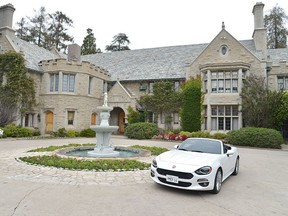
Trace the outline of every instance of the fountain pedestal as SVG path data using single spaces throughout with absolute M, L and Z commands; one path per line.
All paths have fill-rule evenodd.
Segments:
M 101 121 L 100 125 L 93 126 L 89 127 L 96 132 L 96 145 L 93 151 L 88 151 L 88 156 L 97 157 L 117 157 L 119 156 L 119 152 L 115 151 L 113 146 L 110 142 L 111 135 L 113 132 L 118 130 L 118 126 L 110 126 L 109 123 L 110 111 L 114 108 L 108 107 L 107 102 L 107 100 L 105 104 L 105 99 L 104 101 L 104 105 L 96 108 L 101 111 L 100 113 L 100 117 Z

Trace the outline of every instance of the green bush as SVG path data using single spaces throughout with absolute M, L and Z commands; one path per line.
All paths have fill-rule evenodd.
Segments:
M 153 136 L 158 134 L 159 133 L 159 129 L 157 125 L 158 124 L 145 122 L 142 122 L 138 123 L 130 124 L 126 127 L 125 134 L 128 138 L 135 139 L 151 139 Z
M 3 128 L 4 134 L 3 138 L 4 137 L 29 137 L 33 136 L 33 131 L 31 129 L 27 128 L 22 128 L 21 126 L 17 126 L 14 124 L 10 124 L 6 126 Z
M 149 169 L 151 165 L 148 163 L 146 163 L 134 160 L 127 160 L 129 159 L 121 160 L 95 160 L 91 161 L 87 160 L 78 160 L 74 158 L 62 158 L 56 155 L 51 155 L 53 156 L 41 156 L 23 157 L 19 158 L 19 159 L 28 163 L 33 164 L 54 167 L 75 170 L 81 170 L 86 169 L 84 170 L 102 171 L 106 170 L 117 171 L 126 171 L 141 170 L 145 170 Z
M 182 131 L 178 134 L 181 136 L 185 135 L 185 136 L 189 137 L 193 136 L 191 135 L 192 133 L 188 131 Z
M 78 137 L 79 137 L 79 133 L 77 131 L 73 130 L 68 130 L 67 132 L 67 136 L 71 138 Z
M 96 136 L 96 132 L 93 130 L 89 128 L 87 129 L 85 129 L 80 132 L 80 137 L 95 137 Z
M 68 136 L 67 132 L 65 128 L 61 128 L 59 129 L 55 132 L 53 132 L 53 135 L 56 137 L 67 137 Z
M 216 133 L 211 136 L 215 139 L 224 140 L 227 136 L 227 134 L 225 133 Z
M 194 137 L 205 138 L 211 138 L 211 136 L 209 132 L 205 131 L 198 131 L 196 132 L 192 132 L 190 137 Z
M 248 127 L 246 128 L 241 128 L 240 130 L 232 131 L 228 132 L 225 140 L 229 143 L 234 145 L 245 146 L 257 147 L 266 148 L 275 148 L 280 149 L 282 144 L 284 143 L 282 136 L 280 132 L 274 129 L 260 128 Z

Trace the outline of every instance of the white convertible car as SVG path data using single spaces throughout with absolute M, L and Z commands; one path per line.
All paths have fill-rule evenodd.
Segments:
M 183 141 L 181 145 L 176 145 L 174 149 L 163 153 L 157 156 L 153 161 L 151 165 L 151 177 L 155 182 L 166 186 L 189 190 L 201 190 L 210 191 L 215 194 L 219 193 L 223 181 L 231 175 L 237 175 L 239 171 L 239 154 L 237 148 L 223 143 L 221 140 L 202 138 L 190 138 Z

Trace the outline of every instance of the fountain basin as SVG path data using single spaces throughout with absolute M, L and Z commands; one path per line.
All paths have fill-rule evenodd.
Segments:
M 90 155 L 89 152 L 95 148 L 92 146 L 80 146 L 78 147 L 73 147 L 56 150 L 55 153 L 61 157 L 75 157 L 79 159 L 86 158 L 93 159 L 124 159 L 122 158 L 131 159 L 136 159 L 140 157 L 150 157 L 152 153 L 148 150 L 135 148 L 128 147 L 124 147 L 116 146 L 113 148 L 116 153 L 117 151 L 117 156 L 110 157 L 112 156 L 108 154 L 108 155 L 105 156 L 101 154 L 99 155 Z

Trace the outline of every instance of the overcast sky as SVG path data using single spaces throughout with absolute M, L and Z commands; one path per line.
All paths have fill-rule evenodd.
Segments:
M 225 23 L 226 30 L 238 40 L 251 39 L 254 26 L 254 21 L 252 11 L 254 5 L 260 1 L 246 0 L 159 0 L 90 0 L 72 1 L 60 0 L 56 1 L 50 0 L 2 0 L 1 5 L 12 3 L 16 9 L 13 22 L 15 27 L 22 17 L 33 17 L 35 14 L 34 10 L 38 11 L 43 5 L 48 13 L 52 13 L 56 11 L 60 11 L 73 20 L 73 28 L 69 29 L 69 34 L 74 37 L 74 42 L 81 46 L 84 38 L 87 34 L 87 28 L 92 28 L 96 41 L 97 48 L 105 52 L 105 46 L 110 44 L 114 35 L 121 33 L 125 33 L 131 42 L 130 49 L 137 49 L 168 46 L 192 44 L 207 43 L 211 42 L 216 35 L 221 31 L 222 22 Z M 265 5 L 264 12 L 265 14 L 277 4 L 284 9 L 288 16 L 288 5 L 287 0 L 262 0 Z

